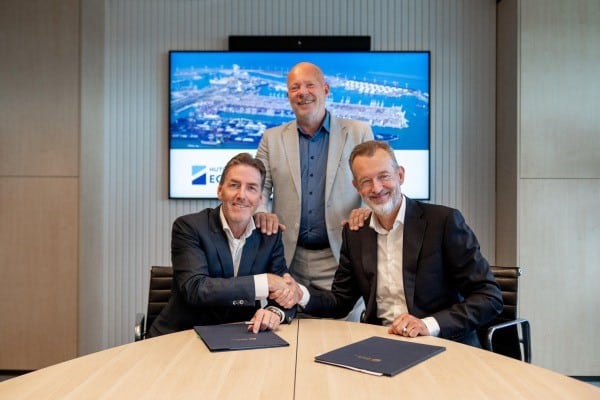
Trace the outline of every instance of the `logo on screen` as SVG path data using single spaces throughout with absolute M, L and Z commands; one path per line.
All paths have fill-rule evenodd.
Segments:
M 197 165 L 193 165 L 192 168 L 192 185 L 206 185 L 207 179 L 207 167 L 205 166 Z

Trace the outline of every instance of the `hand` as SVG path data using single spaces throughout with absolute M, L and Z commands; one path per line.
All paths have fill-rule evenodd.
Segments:
M 406 337 L 410 337 L 413 338 L 417 336 L 429 336 L 429 332 L 424 322 L 420 319 L 406 313 L 401 315 L 393 321 L 392 326 L 388 329 L 388 333 L 390 333 Z
M 341 225 L 348 223 L 350 230 L 356 231 L 357 230 L 364 225 L 364 221 L 369 217 L 372 211 L 369 207 L 364 207 L 362 208 L 354 209 L 352 210 L 348 219 L 343 221 Z
M 293 278 L 287 273 L 282 276 L 277 275 L 272 273 L 267 273 L 266 276 L 267 276 L 268 288 L 269 292 L 273 292 L 279 290 L 283 290 L 292 288 L 290 281 L 290 277 L 293 282 Z
M 286 227 L 285 225 L 279 223 L 278 218 L 276 214 L 270 213 L 259 212 L 259 213 L 254 214 L 254 219 L 256 227 L 261 229 L 261 232 L 264 234 L 269 235 L 277 233 L 278 229 L 285 231 Z
M 258 309 L 255 314 L 251 320 L 253 324 L 248 326 L 248 331 L 255 333 L 269 329 L 270 330 L 276 330 L 280 324 L 281 320 L 279 315 L 271 311 L 264 309 Z
M 302 299 L 303 293 L 299 286 L 290 274 L 286 273 L 281 277 L 275 275 L 271 278 L 269 273 L 267 277 L 269 281 L 269 299 L 273 300 L 282 307 L 288 309 L 294 306 Z

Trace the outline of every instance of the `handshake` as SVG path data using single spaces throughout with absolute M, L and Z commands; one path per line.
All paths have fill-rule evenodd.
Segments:
M 288 309 L 299 303 L 303 296 L 303 292 L 299 285 L 288 272 L 282 276 L 269 273 L 267 275 L 268 280 L 269 298 L 274 301 L 282 307 Z

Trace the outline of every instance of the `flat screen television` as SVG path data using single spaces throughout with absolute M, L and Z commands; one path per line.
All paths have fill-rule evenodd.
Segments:
M 327 103 L 328 110 L 337 116 L 367 121 L 372 127 L 376 139 L 386 141 L 394 148 L 399 162 L 406 170 L 403 192 L 414 199 L 430 199 L 430 53 L 426 51 L 311 52 L 295 51 L 169 51 L 169 199 L 215 199 L 221 173 L 227 161 L 240 151 L 255 154 L 264 130 L 294 119 L 287 97 L 286 79 L 288 70 L 299 61 L 313 62 L 321 68 L 330 87 Z

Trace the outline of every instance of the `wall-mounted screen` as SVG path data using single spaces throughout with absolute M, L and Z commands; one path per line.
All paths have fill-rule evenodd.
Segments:
M 244 151 L 254 154 L 264 131 L 294 118 L 287 96 L 286 80 L 289 69 L 299 61 L 310 61 L 321 68 L 330 87 L 327 105 L 329 111 L 339 117 L 363 120 L 371 124 L 376 139 L 386 141 L 394 148 L 399 162 L 406 170 L 403 192 L 408 196 L 417 199 L 429 199 L 430 135 L 430 52 L 332 52 L 170 51 L 169 56 L 169 198 L 215 198 L 219 179 L 226 162 L 237 153 Z

